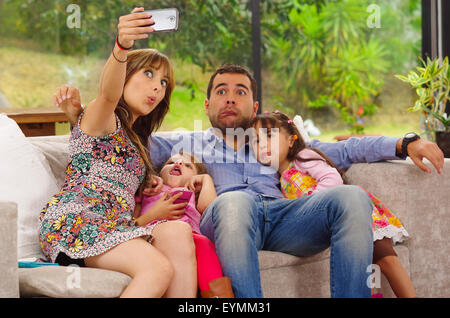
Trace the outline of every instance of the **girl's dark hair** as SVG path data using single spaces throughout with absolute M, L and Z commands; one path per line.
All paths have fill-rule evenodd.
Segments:
M 251 122 L 251 126 L 254 127 L 259 123 L 262 129 L 263 128 L 269 129 L 274 128 L 282 129 L 290 135 L 295 135 L 297 137 L 294 142 L 287 155 L 287 159 L 290 161 L 294 161 L 296 159 L 303 162 L 314 160 L 322 160 L 326 162 L 331 166 L 335 168 L 340 174 L 345 184 L 346 180 L 344 172 L 336 166 L 332 160 L 322 152 L 315 148 L 307 146 L 296 126 L 292 120 L 285 114 L 276 110 L 275 112 L 260 114 L 256 116 Z M 314 151 L 320 155 L 323 159 L 313 158 L 303 158 L 299 156 L 299 152 L 304 149 L 309 149 Z
M 152 112 L 136 119 L 132 126 L 130 121 L 132 117 L 131 111 L 123 97 L 123 93 L 115 110 L 115 111 L 121 122 L 126 134 L 138 149 L 146 168 L 146 174 L 144 180 L 139 189 L 139 192 L 149 184 L 150 177 L 156 174 L 150 156 L 148 149 L 148 142 L 152 132 L 156 131 L 160 126 L 169 109 L 171 95 L 175 85 L 173 70 L 169 60 L 165 55 L 154 49 L 141 49 L 128 52 L 125 83 L 138 71 L 144 68 L 148 68 L 159 69 L 163 67 L 166 73 L 168 80 L 164 98 L 155 108 Z

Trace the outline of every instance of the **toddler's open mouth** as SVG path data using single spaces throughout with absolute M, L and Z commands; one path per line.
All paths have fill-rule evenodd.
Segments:
M 179 176 L 182 175 L 181 169 L 180 166 L 176 165 L 175 165 L 169 173 L 171 175 Z

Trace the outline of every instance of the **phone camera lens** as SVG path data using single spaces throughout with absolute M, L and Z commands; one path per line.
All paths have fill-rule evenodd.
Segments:
M 175 20 L 175 16 L 170 16 L 169 19 L 170 22 L 174 22 Z

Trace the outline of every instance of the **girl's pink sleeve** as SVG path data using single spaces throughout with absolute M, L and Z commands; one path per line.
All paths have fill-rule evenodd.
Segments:
M 299 160 L 295 160 L 295 164 L 298 169 L 303 172 L 306 172 L 317 181 L 317 186 L 313 193 L 317 192 L 321 190 L 343 184 L 342 178 L 339 172 L 333 167 L 328 164 L 319 154 L 312 150 L 308 149 L 305 149 L 299 152 L 298 156 L 305 159 L 313 158 L 319 160 L 314 160 L 303 162 Z

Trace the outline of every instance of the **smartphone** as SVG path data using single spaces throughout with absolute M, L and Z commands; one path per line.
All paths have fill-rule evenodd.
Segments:
M 155 23 L 153 24 L 154 32 L 175 32 L 178 28 L 178 24 L 179 12 L 177 8 L 168 8 L 164 9 L 148 10 L 143 12 L 151 14 L 153 19 Z
M 192 191 L 184 190 L 178 190 L 171 192 L 171 196 L 173 196 L 180 192 L 182 193 L 181 196 L 176 199 L 173 203 L 176 204 L 181 203 L 185 203 L 189 202 L 191 197 L 192 197 L 193 193 Z

